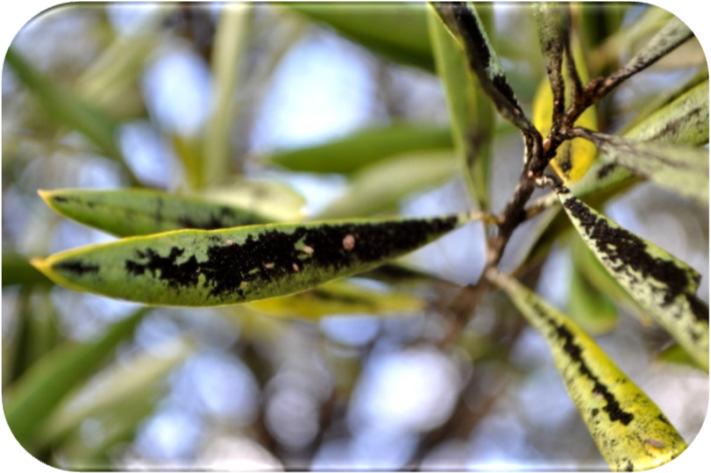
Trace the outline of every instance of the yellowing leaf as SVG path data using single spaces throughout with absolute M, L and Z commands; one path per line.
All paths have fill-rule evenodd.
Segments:
M 371 314 L 412 313 L 420 311 L 424 308 L 425 303 L 422 299 L 403 292 L 385 291 L 377 291 L 352 283 L 344 281 L 335 281 L 320 286 L 311 290 L 288 296 L 266 299 L 249 303 L 249 307 L 258 311 L 272 315 L 286 317 L 297 317 L 307 319 L 317 319 L 324 316 L 343 314 Z
M 468 216 L 450 215 L 430 218 L 388 219 L 365 219 L 287 224 L 256 225 L 217 230 L 181 230 L 140 237 L 133 237 L 105 244 L 93 245 L 63 252 L 44 259 L 33 260 L 33 264 L 55 282 L 70 288 L 89 291 L 108 296 L 152 304 L 192 306 L 226 305 L 299 292 L 331 280 L 367 271 L 435 240 L 469 220 Z
M 555 158 L 551 161 L 551 165 L 558 175 L 567 183 L 573 183 L 579 181 L 587 172 L 594 163 L 597 152 L 594 144 L 579 137 L 565 142 L 558 148 Z M 544 137 L 549 133 L 552 126 L 553 104 L 553 95 L 549 80 L 546 76 L 538 87 L 533 104 L 533 123 Z M 583 54 L 578 41 L 573 37 L 572 45 L 574 58 L 581 81 L 587 82 L 588 75 Z M 575 125 L 591 129 L 597 129 L 597 118 L 595 106 L 591 106 L 576 120 Z M 563 75 L 566 88 L 566 109 L 570 102 L 572 86 L 565 71 L 567 59 L 563 58 Z
M 695 295 L 701 277 L 697 272 L 659 247 L 634 235 L 592 209 L 565 189 L 560 189 L 558 194 L 565 210 L 581 237 L 606 269 L 641 307 L 645 308 L 654 319 L 671 334 L 678 343 L 685 348 L 698 363 L 708 369 L 708 336 L 709 308 Z
M 502 274 L 497 274 L 493 279 L 508 295 L 530 324 L 544 336 L 551 350 L 554 362 L 568 391 L 600 452 L 613 471 L 647 470 L 668 462 L 684 451 L 686 445 L 683 439 L 654 402 L 615 364 L 595 342 L 569 318 L 546 303 L 535 294 L 516 281 Z

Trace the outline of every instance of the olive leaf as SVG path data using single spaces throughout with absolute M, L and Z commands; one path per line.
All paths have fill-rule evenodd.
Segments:
M 31 92 L 50 117 L 54 119 L 56 123 L 76 130 L 85 136 L 94 146 L 108 157 L 117 160 L 128 174 L 133 177 L 130 170 L 123 161 L 116 141 L 118 127 L 118 123 L 98 108 L 82 99 L 70 90 L 62 87 L 37 70 L 19 54 L 11 48 L 6 54 L 6 62 L 19 79 Z
M 425 301 L 419 297 L 403 292 L 375 290 L 347 281 L 334 281 L 304 292 L 282 297 L 265 299 L 248 303 L 249 308 L 271 315 L 285 317 L 295 317 L 312 320 L 336 314 L 366 314 L 375 315 L 397 313 L 415 313 L 422 310 L 425 305 Z
M 434 54 L 436 67 L 445 91 L 452 129 L 452 136 L 471 197 L 475 197 L 480 209 L 489 209 L 489 172 L 495 117 L 491 103 L 480 88 L 476 78 L 468 67 L 466 55 L 461 46 L 454 38 L 431 6 L 428 9 L 429 32 Z
M 603 155 L 603 159 L 609 162 L 623 166 L 640 175 L 647 177 L 659 185 L 672 191 L 694 199 L 701 205 L 707 205 L 709 200 L 708 190 L 709 154 L 707 149 L 652 143 L 637 142 L 616 136 L 593 132 L 588 130 L 578 129 L 578 135 L 594 143 Z
M 29 260 L 26 256 L 12 252 L 3 252 L 2 257 L 2 286 L 19 285 L 28 287 L 39 286 L 47 286 L 52 283 L 40 272 L 30 264 Z
M 617 366 L 593 340 L 568 317 L 556 310 L 515 280 L 500 273 L 492 276 L 495 283 L 505 291 L 519 310 L 533 327 L 545 338 L 551 350 L 554 362 L 563 379 L 568 392 L 586 425 L 598 449 L 613 471 L 627 471 L 651 469 L 668 462 L 686 449 L 684 440 L 653 401 Z
M 150 310 L 143 307 L 121 321 L 115 323 L 96 339 L 77 345 L 62 345 L 46 355 L 35 364 L 19 379 L 9 387 L 3 396 L 3 401 L 6 419 L 15 437 L 24 445 L 32 445 L 41 425 L 71 390 L 80 385 L 94 372 L 98 369 L 114 350 L 117 345 L 132 335 L 137 325 Z
M 334 173 L 351 174 L 382 160 L 397 155 L 402 155 L 412 152 L 444 150 L 452 149 L 452 139 L 450 129 L 434 124 L 400 122 L 388 125 L 362 129 L 342 138 L 316 145 L 288 150 L 278 151 L 263 158 L 266 162 L 294 171 L 321 173 Z
M 354 175 L 344 194 L 333 201 L 318 214 L 322 218 L 340 218 L 369 215 L 389 210 L 405 198 L 417 192 L 423 191 L 445 183 L 456 175 L 459 164 L 451 150 L 443 152 L 423 152 L 393 157 L 379 162 L 363 169 Z
M 645 308 L 654 319 L 700 364 L 708 370 L 708 331 L 709 309 L 695 294 L 701 277 L 697 272 L 659 247 L 634 235 L 591 208 L 563 187 L 557 193 L 566 212 L 581 237 L 606 269 L 641 307 Z
M 193 348 L 186 340 L 176 339 L 155 347 L 150 352 L 139 354 L 112 366 L 92 379 L 84 387 L 65 399 L 49 416 L 40 430 L 35 445 L 46 445 L 59 439 L 77 426 L 88 417 L 122 408 L 128 399 L 134 400 L 141 397 L 150 396 L 150 392 L 158 389 L 160 383 L 168 373 L 193 352 Z
M 701 145 L 708 142 L 709 124 L 709 90 L 708 77 L 705 78 L 651 113 L 642 121 L 635 124 L 622 134 L 627 138 L 637 141 L 650 141 L 676 143 L 682 143 L 690 145 Z
M 708 87 L 706 79 L 702 85 L 695 77 L 677 89 L 669 101 L 662 102 L 656 110 L 642 112 L 645 116 L 638 117 L 622 136 L 637 141 L 652 140 L 652 142 L 667 144 L 698 145 L 708 141 L 708 94 L 699 91 L 696 86 Z M 575 196 L 591 199 L 598 205 L 615 195 L 626 190 L 641 180 L 626 168 L 615 164 L 605 159 L 598 158 L 584 177 L 570 186 L 571 191 Z M 540 219 L 538 235 L 529 247 L 523 249 L 521 258 L 527 258 L 528 254 L 539 255 L 545 253 L 545 248 L 557 239 L 557 235 L 568 229 L 567 219 L 561 215 L 556 216 L 559 207 L 552 207 L 559 202 L 557 195 L 552 192 L 536 203 L 548 209 L 545 217 Z
M 375 4 L 347 2 L 325 3 L 287 2 L 282 5 L 303 15 L 310 19 L 329 26 L 345 37 L 364 46 L 369 49 L 395 61 L 421 68 L 430 71 L 434 69 L 432 54 L 427 36 L 427 28 L 425 16 L 425 4 L 419 3 Z
M 558 175 L 567 183 L 572 184 L 582 179 L 594 163 L 597 153 L 595 145 L 581 138 L 574 138 L 563 143 L 559 146 L 551 165 Z M 553 123 L 554 101 L 554 95 L 550 80 L 545 77 L 541 82 L 534 97 L 532 113 L 532 120 L 537 129 L 545 136 L 550 132 Z M 573 36 L 571 40 L 571 47 L 577 73 L 583 82 L 587 82 L 588 75 L 583 52 L 577 37 Z M 591 106 L 584 111 L 576 121 L 575 125 L 594 130 L 597 129 L 597 114 L 595 106 Z M 571 104 L 573 87 L 568 74 L 563 74 L 563 82 L 565 86 L 565 93 L 563 105 L 567 108 Z M 568 58 L 564 57 L 561 61 L 563 66 L 568 67 Z
M 527 118 L 505 74 L 500 61 L 491 44 L 480 17 L 474 5 L 464 2 L 438 3 L 432 5 L 454 36 L 461 44 L 466 54 L 470 68 L 478 78 L 480 86 L 492 100 L 500 114 L 520 129 L 527 133 L 535 129 Z
M 709 125 L 708 79 L 699 83 L 693 80 L 683 85 L 672 100 L 659 106 L 656 110 L 644 112 L 644 116 L 634 120 L 634 124 L 623 133 L 624 138 L 638 142 L 652 142 L 665 144 L 698 145 L 708 142 Z M 625 186 L 625 182 L 633 182 L 633 176 L 630 171 L 611 162 L 603 156 L 583 178 L 570 187 L 571 191 L 579 197 L 591 195 L 616 187 Z
M 235 113 L 235 94 L 238 89 L 239 81 L 238 71 L 242 62 L 248 39 L 248 28 L 253 6 L 248 3 L 225 5 L 221 12 L 215 35 L 215 42 L 212 55 L 212 66 L 215 83 L 215 91 L 212 106 L 212 113 L 209 119 L 203 139 L 202 147 L 203 175 L 206 183 L 223 182 L 230 171 L 230 150 L 231 140 L 230 133 Z
M 430 218 L 388 219 L 368 219 L 246 226 L 220 230 L 181 230 L 142 237 L 133 237 L 105 244 L 92 245 L 33 260 L 34 265 L 56 283 L 71 288 L 144 303 L 178 306 L 206 306 L 231 304 L 295 293 L 334 279 L 366 271 L 416 249 L 453 230 L 470 219 L 468 215 L 450 215 Z
M 568 290 L 568 300 L 567 307 L 571 317 L 575 321 L 587 332 L 593 335 L 604 334 L 614 329 L 618 321 L 617 309 L 611 299 L 604 293 L 599 291 L 585 276 L 578 264 L 572 264 Z
M 96 190 L 80 189 L 59 189 L 50 191 L 39 191 L 39 195 L 52 209 L 65 216 L 92 227 L 120 236 L 142 235 L 183 228 L 211 229 L 232 227 L 267 222 L 272 220 L 250 210 L 230 205 L 221 204 L 193 196 L 183 196 L 145 189 Z
M 671 17 L 664 25 L 642 48 L 630 58 L 626 64 L 617 71 L 609 76 L 600 86 L 607 87 L 611 84 L 618 84 L 650 66 L 689 39 L 693 37 L 693 33 L 682 21 L 675 17 Z
M 304 217 L 304 210 L 306 206 L 306 199 L 289 184 L 275 179 L 268 180 L 239 177 L 235 178 L 223 185 L 209 187 L 199 194 L 211 202 L 218 202 L 229 206 L 241 208 L 262 216 L 269 221 L 301 221 Z

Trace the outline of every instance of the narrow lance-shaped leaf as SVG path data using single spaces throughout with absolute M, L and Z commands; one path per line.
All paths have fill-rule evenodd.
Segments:
M 432 54 L 427 36 L 427 29 L 424 4 L 420 3 L 374 4 L 353 2 L 325 2 L 321 3 L 289 2 L 282 6 L 298 12 L 313 20 L 328 25 L 347 38 L 358 43 L 375 52 L 395 61 L 421 68 L 430 71 L 434 69 Z
M 644 309 L 639 306 L 636 302 L 611 274 L 605 269 L 584 241 L 580 238 L 575 237 L 571 242 L 571 251 L 573 262 L 577 269 L 587 282 L 596 289 L 600 297 L 608 297 L 621 307 L 637 316 L 640 321 L 646 325 L 651 324 L 651 320 Z
M 649 117 L 689 92 L 697 86 L 708 81 L 709 75 L 708 69 L 704 67 L 699 69 L 691 78 L 675 87 L 662 93 L 655 91 L 640 98 L 637 103 L 639 104 L 635 109 L 641 108 L 634 117 L 624 126 L 622 135 L 629 130 L 636 127 L 643 121 L 647 120 Z M 708 102 L 708 96 L 704 99 Z
M 135 118 L 138 113 L 144 113 L 142 99 L 137 85 L 145 63 L 160 44 L 160 25 L 169 14 L 176 9 L 177 5 L 163 4 L 145 12 L 130 31 L 116 34 L 112 41 L 89 65 L 77 80 L 74 90 L 85 100 L 100 108 L 113 117 L 120 118 Z
M 709 197 L 708 192 L 709 154 L 708 149 L 666 145 L 655 143 L 638 142 L 607 134 L 597 133 L 582 129 L 576 129 L 576 135 L 591 141 L 596 145 L 602 154 L 604 160 L 623 166 L 643 176 L 647 177 L 659 185 L 672 191 L 694 199 L 702 205 L 708 205 Z
M 489 169 L 491 154 L 491 144 L 495 121 L 492 105 L 479 86 L 477 80 L 469 68 L 466 56 L 460 44 L 456 41 L 432 7 L 428 8 L 429 32 L 438 73 L 445 90 L 455 148 L 460 159 L 470 194 L 477 202 L 480 209 L 488 210 L 489 194 Z
M 115 461 L 115 447 L 122 447 L 130 444 L 134 440 L 142 425 L 156 408 L 164 393 L 158 390 L 139 397 L 126 399 L 121 408 L 92 417 L 90 424 L 101 434 L 87 442 L 86 431 L 79 428 L 73 430 L 69 436 L 57 448 L 52 450 L 51 464 L 58 468 L 87 471 L 99 471 L 104 470 Z
M 688 353 L 687 351 L 677 344 L 673 344 L 658 354 L 657 361 L 658 361 L 692 367 L 697 369 L 702 368 Z
M 290 150 L 278 151 L 264 158 L 267 162 L 294 171 L 350 174 L 386 158 L 411 152 L 453 149 L 451 130 L 440 125 L 420 123 L 396 123 L 392 125 L 363 129 L 345 137 L 317 145 Z
M 48 113 L 60 124 L 74 129 L 80 132 L 109 157 L 117 159 L 120 155 L 116 142 L 117 123 L 102 112 L 82 100 L 71 92 L 54 83 L 37 70 L 18 54 L 10 48 L 6 56 L 7 63 L 20 80 L 33 94 Z
M 655 245 L 636 236 L 595 211 L 563 187 L 557 192 L 563 206 L 578 232 L 601 263 L 630 295 L 641 306 L 684 347 L 695 360 L 708 370 L 708 333 L 709 309 L 695 294 L 701 277 L 696 271 Z
M 202 148 L 203 156 L 205 183 L 214 184 L 225 180 L 230 173 L 230 152 L 231 146 L 230 131 L 235 113 L 235 95 L 238 85 L 238 73 L 242 55 L 247 39 L 247 32 L 251 10 L 251 5 L 247 3 L 241 4 L 223 4 L 216 32 L 212 60 L 213 75 L 215 82 L 215 91 L 212 106 L 212 112 L 205 131 Z
M 246 209 L 214 202 L 197 197 L 176 195 L 163 192 L 143 189 L 102 190 L 61 189 L 50 191 L 39 191 L 40 196 L 53 209 L 63 215 L 95 228 L 120 236 L 142 235 L 183 228 L 210 229 L 223 228 L 267 222 L 271 219 Z
M 469 65 L 478 78 L 481 86 L 493 101 L 500 114 L 520 129 L 526 132 L 532 132 L 534 128 L 525 115 L 504 72 L 498 57 L 492 47 L 481 20 L 474 6 L 464 2 L 454 2 L 450 3 L 431 3 L 455 37 L 461 42 L 466 53 Z
M 594 335 L 607 333 L 616 327 L 618 319 L 618 313 L 612 300 L 604 293 L 598 291 L 586 278 L 581 269 L 574 263 L 571 267 L 571 273 L 569 278 L 568 301 L 567 308 L 572 317 L 584 330 Z
M 92 245 L 60 253 L 44 259 L 33 260 L 33 264 L 60 285 L 75 289 L 89 291 L 108 296 L 152 304 L 187 306 L 225 305 L 290 294 L 314 287 L 330 280 L 366 271 L 422 246 L 452 230 L 468 220 L 468 216 L 451 215 L 431 218 L 391 219 L 368 219 L 238 227 L 224 230 L 181 230 L 143 237 L 134 237 L 106 244 Z
M 3 252 L 2 257 L 2 286 L 18 285 L 27 286 L 37 286 L 46 287 L 52 283 L 40 272 L 30 264 L 28 257 L 20 254 L 8 252 Z
M 624 133 L 624 137 L 636 140 L 644 140 L 649 137 L 647 129 L 653 131 L 654 142 L 672 144 L 697 145 L 708 141 L 708 95 L 697 92 L 695 87 L 699 83 L 694 79 L 682 85 L 675 93 L 672 100 L 659 106 L 652 114 L 645 112 L 645 116 L 639 118 L 634 125 Z M 594 165 L 581 180 L 569 187 L 575 196 L 594 199 L 596 206 L 641 180 L 625 168 L 598 158 Z M 541 221 L 540 226 L 547 227 L 536 243 L 529 248 L 534 251 L 524 251 L 523 255 L 545 253 L 544 248 L 557 239 L 558 235 L 569 228 L 566 217 L 552 215 L 557 213 L 558 207 L 547 210 L 546 221 Z M 554 191 L 536 203 L 548 208 L 560 202 Z M 698 102 L 691 100 L 692 95 Z
M 152 391 L 158 391 L 160 382 L 164 380 L 165 376 L 192 352 L 192 348 L 185 340 L 174 340 L 152 349 L 150 353 L 143 353 L 114 365 L 94 378 L 85 386 L 64 400 L 48 418 L 37 438 L 36 445 L 45 445 L 60 438 L 87 418 L 108 411 L 119 410 L 126 405 L 126 400 L 142 397 L 150 397 Z
M 272 221 L 299 221 L 303 219 L 306 199 L 289 184 L 273 179 L 258 180 L 254 179 L 238 178 L 222 186 L 211 187 L 202 192 L 201 195 L 211 201 L 246 209 Z
M 648 113 L 622 134 L 624 138 L 636 141 L 645 141 L 668 144 L 699 145 L 707 142 L 709 129 L 708 122 L 708 81 L 697 85 L 693 80 L 688 84 L 684 85 L 673 100 L 662 105 L 652 113 Z M 616 165 L 605 159 L 599 159 L 593 169 L 582 179 L 571 187 L 571 191 L 578 196 L 592 195 L 608 189 L 617 187 L 621 184 L 632 181 L 632 175 L 626 168 Z
M 595 146 L 591 143 L 581 138 L 576 138 L 564 142 L 559 146 L 551 165 L 558 175 L 567 183 L 574 183 L 582 179 L 594 163 L 597 153 Z M 555 98 L 550 80 L 544 79 L 539 86 L 533 101 L 533 122 L 537 128 L 544 136 L 549 133 L 553 124 Z M 565 57 L 562 62 L 566 69 L 571 66 L 568 64 L 569 58 L 573 58 L 578 76 L 585 83 L 588 79 L 588 72 L 585 63 L 585 57 L 577 37 L 573 36 L 570 42 L 572 54 Z M 597 130 L 597 113 L 594 105 L 586 109 L 574 123 L 579 126 Z M 573 84 L 568 74 L 563 74 L 563 81 L 565 88 L 565 93 L 563 99 L 565 108 L 569 107 L 572 102 Z
M 617 60 L 620 54 L 625 54 L 637 47 L 640 42 L 657 32 L 661 29 L 672 16 L 669 12 L 661 8 L 649 6 L 645 12 L 634 22 L 605 39 L 604 43 L 595 50 L 592 55 L 591 61 L 598 69 L 603 67 L 607 63 Z M 603 8 L 607 9 L 607 5 Z
M 553 97 L 552 112 L 556 117 L 561 117 L 565 109 L 565 87 L 563 75 L 563 58 L 569 43 L 570 27 L 570 14 L 568 5 L 544 2 L 535 5 L 535 15 L 539 39 L 549 82 Z
M 682 143 L 690 145 L 701 145 L 708 142 L 709 130 L 709 87 L 707 73 L 706 78 L 648 115 L 644 120 L 632 126 L 623 134 L 625 138 L 632 139 L 636 141 L 652 141 L 674 143 Z
M 636 53 L 624 66 L 604 80 L 600 85 L 604 89 L 609 89 L 615 87 L 628 78 L 650 66 L 693 36 L 692 32 L 682 21 L 677 18 L 671 18 L 666 23 L 663 28 L 654 35 L 645 46 Z
M 334 200 L 318 215 L 322 218 L 339 218 L 371 215 L 378 212 L 390 210 L 411 194 L 432 188 L 449 180 L 455 176 L 459 166 L 452 151 L 434 152 L 416 153 L 390 158 L 363 169 L 354 176 L 344 195 Z
M 626 376 L 595 342 L 569 318 L 546 303 L 535 294 L 516 281 L 499 273 L 493 279 L 505 291 L 530 324 L 544 336 L 552 352 L 554 362 L 568 391 L 600 452 L 613 471 L 647 470 L 662 465 L 679 455 L 686 447 L 684 440 L 653 401 Z
M 342 281 L 335 281 L 320 286 L 311 290 L 288 296 L 266 299 L 249 303 L 249 307 L 260 312 L 276 316 L 315 319 L 325 316 L 344 314 L 363 314 L 378 315 L 398 313 L 414 313 L 423 309 L 425 305 L 424 300 L 408 293 L 391 291 L 374 290 L 354 283 Z
M 110 356 L 117 345 L 132 335 L 136 326 L 147 313 L 149 309 L 139 309 L 131 315 L 109 327 L 105 332 L 96 339 L 76 346 L 71 345 L 61 346 L 41 359 L 15 383 L 9 387 L 3 397 L 6 419 L 13 433 L 21 444 L 30 445 L 42 424 L 57 405 L 72 389 L 79 385 L 101 366 L 104 361 Z

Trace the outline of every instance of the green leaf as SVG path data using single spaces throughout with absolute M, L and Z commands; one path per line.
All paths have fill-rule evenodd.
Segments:
M 33 260 L 33 264 L 58 284 L 74 289 L 89 291 L 108 296 L 152 304 L 187 306 L 225 305 L 290 294 L 311 288 L 330 280 L 366 271 L 429 243 L 467 221 L 469 217 L 452 215 L 432 218 L 390 219 L 366 219 L 285 224 L 258 225 L 220 230 L 182 230 L 142 237 L 133 237 L 105 244 L 92 245 L 60 253 L 41 260 Z
M 434 124 L 395 123 L 390 125 L 363 129 L 345 137 L 321 144 L 296 149 L 280 151 L 264 158 L 266 162 L 294 171 L 351 174 L 386 158 L 417 151 L 430 151 L 451 149 L 453 145 L 450 130 Z
M 651 469 L 668 462 L 680 454 L 686 447 L 684 440 L 653 401 L 627 377 L 594 341 L 568 317 L 547 304 L 536 295 L 516 281 L 502 274 L 496 274 L 495 281 L 508 295 L 527 320 L 546 340 L 551 350 L 554 362 L 568 391 L 600 452 L 613 471 L 627 471 Z
M 570 243 L 571 253 L 575 267 L 590 285 L 595 288 L 598 294 L 603 298 L 608 297 L 621 307 L 637 316 L 642 323 L 649 325 L 651 321 L 645 310 L 639 306 L 629 294 L 603 266 L 581 238 L 574 237 Z
M 224 182 L 230 171 L 231 129 L 236 111 L 235 96 L 238 86 L 238 71 L 248 38 L 247 33 L 252 7 L 247 3 L 242 4 L 224 4 L 221 11 L 214 42 L 212 57 L 212 70 L 215 89 L 211 115 L 206 127 L 203 140 L 203 162 L 205 167 L 204 176 L 207 184 Z
M 660 353 L 657 358 L 659 361 L 681 365 L 688 366 L 699 369 L 703 369 L 682 347 L 677 344 L 673 344 Z
M 639 119 L 623 134 L 624 138 L 636 141 L 652 141 L 656 143 L 688 145 L 698 145 L 708 142 L 708 81 L 695 87 L 693 80 L 669 102 L 661 104 L 659 108 L 652 113 L 646 112 L 646 116 Z M 604 193 L 608 189 L 613 189 L 621 186 L 626 188 L 625 182 L 631 182 L 635 179 L 628 170 L 620 166 L 616 166 L 605 159 L 599 159 L 597 163 L 583 179 L 571 186 L 571 191 L 577 196 L 581 197 Z
M 109 327 L 104 333 L 94 340 L 75 345 L 63 345 L 49 353 L 39 361 L 16 382 L 9 387 L 3 397 L 6 419 L 13 433 L 19 442 L 24 445 L 31 445 L 43 423 L 65 396 L 94 373 L 113 352 L 118 344 L 130 337 L 149 309 L 139 309 L 131 315 Z
M 709 197 L 708 190 L 709 154 L 707 149 L 650 143 L 637 142 L 616 136 L 580 130 L 579 135 L 594 143 L 602 155 L 602 159 L 608 162 L 623 166 L 640 175 L 647 177 L 659 185 L 672 191 L 696 200 L 700 205 L 708 205 Z
M 270 221 L 298 221 L 304 219 L 304 210 L 306 203 L 304 197 L 288 184 L 273 180 L 261 180 L 238 178 L 227 185 L 208 188 L 201 193 L 208 200 L 225 204 L 229 206 L 239 207 L 263 216 Z
M 435 57 L 436 67 L 445 91 L 452 130 L 452 137 L 471 196 L 476 199 L 480 209 L 487 210 L 489 205 L 489 174 L 492 140 L 496 118 L 490 101 L 480 89 L 476 78 L 469 69 L 466 56 L 458 42 L 454 39 L 432 7 L 428 9 L 429 34 Z
M 99 471 L 104 470 L 116 460 L 114 448 L 124 445 L 130 446 L 143 422 L 151 415 L 160 399 L 160 391 L 154 391 L 141 397 L 126 399 L 121 408 L 92 417 L 92 436 L 88 438 L 81 428 L 74 429 L 66 440 L 52 452 L 51 463 L 56 467 L 70 470 Z
M 563 206 L 579 234 L 601 263 L 638 304 L 642 307 L 699 363 L 708 370 L 708 330 L 709 308 L 695 296 L 701 276 L 697 272 L 659 247 L 634 235 L 592 209 L 565 189 L 560 189 L 558 194 Z
M 69 189 L 61 189 L 49 191 L 39 191 L 40 197 L 53 209 L 59 213 L 89 226 L 120 236 L 142 235 L 183 228 L 216 229 L 268 222 L 270 219 L 243 208 L 216 203 L 198 197 L 176 195 L 163 192 L 143 189 L 99 190 Z
M 150 397 L 153 391 L 158 391 L 161 383 L 167 374 L 187 357 L 192 351 L 192 346 L 181 340 L 166 343 L 154 349 L 150 352 L 137 355 L 112 366 L 87 383 L 83 388 L 64 400 L 52 413 L 45 422 L 36 441 L 36 445 L 46 445 L 55 441 L 80 424 L 86 418 L 115 410 L 121 410 L 128 399 L 136 399 L 144 397 Z
M 647 39 L 652 35 L 660 30 L 672 16 L 669 12 L 661 8 L 649 6 L 643 14 L 634 22 L 630 25 L 621 29 L 616 33 L 608 37 L 602 45 L 594 51 L 592 61 L 598 69 L 604 63 L 610 62 L 617 59 L 621 55 L 625 55 L 630 52 L 639 47 L 639 43 Z M 603 8 L 607 9 L 607 5 Z
M 681 143 L 692 145 L 701 145 L 708 142 L 709 128 L 709 89 L 708 78 L 707 78 L 647 116 L 645 120 L 628 129 L 624 134 L 625 137 L 637 141 L 653 141 L 658 142 Z
M 32 286 L 46 287 L 52 284 L 45 276 L 30 264 L 27 257 L 18 253 L 8 252 L 3 252 L 2 257 L 2 286 L 20 285 L 29 287 Z
M 618 319 L 618 313 L 612 300 L 603 293 L 599 291 L 586 279 L 581 268 L 574 263 L 571 267 L 569 283 L 568 302 L 567 306 L 572 319 L 576 322 L 587 332 L 596 335 L 607 333 L 616 327 Z
M 609 76 L 604 82 L 617 83 L 621 82 L 652 65 L 673 50 L 692 37 L 693 33 L 682 21 L 675 17 L 667 21 L 661 29 L 621 68 Z
M 338 218 L 368 215 L 390 209 L 411 194 L 435 187 L 453 178 L 460 166 L 451 151 L 435 153 L 420 153 L 391 158 L 377 163 L 362 170 L 354 176 L 344 195 L 329 204 L 319 215 L 323 218 Z
M 434 69 L 432 54 L 428 38 L 424 3 L 375 4 L 342 2 L 334 3 L 284 3 L 283 6 L 298 12 L 315 21 L 329 26 L 345 37 L 389 59 L 430 71 Z
M 452 34 L 461 45 L 466 53 L 469 66 L 478 79 L 481 87 L 491 99 L 501 115 L 520 129 L 532 133 L 535 129 L 526 117 L 505 74 L 499 59 L 492 47 L 480 16 L 473 4 L 461 2 L 459 3 L 431 3 Z
M 325 316 L 349 314 L 359 314 L 382 315 L 397 313 L 417 313 L 423 310 L 425 306 L 425 300 L 404 292 L 374 290 L 346 281 L 334 281 L 320 286 L 311 290 L 288 296 L 266 299 L 249 303 L 249 308 L 271 315 L 290 318 L 295 317 L 310 320 L 316 320 Z
M 9 49 L 6 56 L 6 61 L 18 78 L 32 93 L 49 115 L 59 124 L 76 130 L 80 132 L 101 151 L 111 158 L 120 159 L 120 153 L 116 144 L 117 123 L 98 109 L 85 102 L 69 90 L 62 87 L 51 80 L 33 67 L 13 50 Z
M 92 60 L 88 67 L 80 76 L 74 89 L 83 100 L 98 107 L 116 119 L 135 118 L 144 111 L 144 104 L 139 88 L 139 82 L 145 65 L 160 43 L 160 33 L 161 23 L 177 7 L 166 4 L 146 12 L 132 28 L 130 32 L 116 33 L 114 38 L 98 57 Z
M 635 124 L 624 133 L 625 138 L 637 140 L 651 139 L 655 142 L 667 144 L 697 145 L 708 141 L 708 97 L 694 87 L 699 84 L 697 80 L 692 79 L 673 94 L 669 101 L 662 102 L 654 113 L 645 112 L 645 116 L 635 120 Z M 598 159 L 588 173 L 580 180 L 570 187 L 571 192 L 578 197 L 584 197 L 596 206 L 600 206 L 612 197 L 626 190 L 641 180 L 624 167 L 618 166 L 603 159 Z M 546 228 L 530 247 L 531 251 L 526 251 L 523 255 L 541 255 L 560 234 L 569 228 L 566 217 L 550 215 L 558 212 L 557 207 L 547 211 L 546 217 L 540 218 L 540 225 Z M 550 206 L 557 205 L 558 199 L 554 192 L 544 198 Z
M 11 371 L 11 381 L 17 379 L 48 352 L 56 346 L 59 338 L 59 330 L 57 316 L 52 302 L 47 291 L 27 291 L 20 292 L 20 308 L 17 320 L 17 326 L 13 340 L 15 344 L 15 354 Z

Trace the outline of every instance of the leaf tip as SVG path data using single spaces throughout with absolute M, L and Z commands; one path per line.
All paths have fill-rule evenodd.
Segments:
M 38 196 L 44 201 L 46 205 L 56 211 L 57 211 L 56 205 L 58 201 L 57 197 L 58 191 L 54 190 L 38 189 L 37 192 Z

